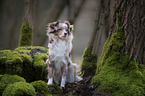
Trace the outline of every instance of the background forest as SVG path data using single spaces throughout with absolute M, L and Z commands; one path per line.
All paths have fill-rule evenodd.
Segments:
M 99 1 L 93 0 L 44 0 L 31 0 L 32 5 L 30 10 L 32 11 L 33 35 L 33 45 L 37 45 L 47 47 L 48 39 L 46 35 L 47 24 L 51 22 L 55 21 L 59 19 L 63 21 L 67 20 L 71 21 L 74 26 L 75 26 L 74 35 L 75 39 L 73 41 L 73 57 L 74 61 L 80 64 L 82 59 L 82 55 L 84 50 L 88 43 L 91 35 L 93 31 L 95 21 L 94 20 L 96 13 L 97 5 Z M 22 24 L 22 22 L 24 15 L 25 0 L 19 1 L 21 0 L 1 0 L 1 14 L 0 39 L 0 49 L 14 49 L 19 46 L 18 45 L 20 36 L 20 31 Z M 102 42 L 102 46 L 105 41 L 106 36 L 104 34 L 104 42 Z
M 10 95 L 15 96 L 19 95 L 20 96 L 26 95 L 33 96 L 51 96 L 55 94 L 63 95 L 98 96 L 145 96 L 145 31 L 145 0 L 0 0 L 0 13 L 1 11 L 0 20 L 0 79 L 0 95 L 4 96 L 8 96 Z M 61 20 L 63 21 L 67 20 L 75 26 L 74 35 L 72 57 L 73 61 L 80 65 L 80 72 L 77 74 L 82 76 L 83 80 L 79 82 L 75 82 L 71 84 L 67 84 L 65 89 L 61 90 L 59 86 L 52 85 L 48 86 L 46 85 L 48 71 L 46 70 L 47 64 L 46 66 L 45 62 L 48 57 L 48 48 L 47 50 L 48 39 L 46 35 L 47 24 L 57 20 Z

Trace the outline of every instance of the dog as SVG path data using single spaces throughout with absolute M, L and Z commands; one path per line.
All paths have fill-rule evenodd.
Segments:
M 63 24 L 59 19 L 57 22 L 49 23 L 47 32 L 48 40 L 49 55 L 47 61 L 46 59 L 46 63 L 48 66 L 48 85 L 53 84 L 53 82 L 58 85 L 60 84 L 61 88 L 65 87 L 65 83 L 67 82 L 71 83 L 73 82 L 82 80 L 82 78 L 78 76 L 77 77 L 76 70 L 76 64 L 72 62 L 70 54 L 72 49 L 73 31 L 73 25 L 69 25 L 71 24 L 67 21 L 66 20 Z

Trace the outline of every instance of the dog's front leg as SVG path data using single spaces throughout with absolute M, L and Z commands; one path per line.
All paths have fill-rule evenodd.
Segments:
M 67 64 L 64 64 L 62 70 L 62 75 L 61 84 L 61 88 L 65 87 L 66 77 L 67 69 L 68 71 Z
M 53 72 L 53 67 L 52 69 L 53 65 L 52 67 L 53 63 L 51 63 L 53 62 L 49 63 L 48 68 L 48 74 L 49 72 L 48 79 L 48 84 L 47 82 L 48 85 L 53 84 L 53 76 L 52 78 Z

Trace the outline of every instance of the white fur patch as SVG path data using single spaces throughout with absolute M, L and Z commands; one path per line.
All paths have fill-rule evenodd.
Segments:
M 47 85 L 53 84 L 53 78 L 49 78 Z
M 62 77 L 61 84 L 61 88 L 64 87 L 65 87 L 66 77 Z
M 69 36 L 69 40 L 67 42 L 64 40 L 60 40 L 57 42 L 58 41 L 54 41 L 51 45 L 50 47 L 49 45 L 49 55 L 51 56 L 51 60 L 54 61 L 55 60 L 60 61 L 64 61 L 65 59 L 65 55 L 69 55 L 69 53 L 72 49 L 72 40 L 73 36 L 71 36 L 73 35 Z

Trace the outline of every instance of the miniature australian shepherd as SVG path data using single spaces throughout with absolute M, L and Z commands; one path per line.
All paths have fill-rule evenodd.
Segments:
M 61 88 L 64 87 L 65 87 L 65 83 L 67 82 L 71 83 L 76 81 L 80 81 L 81 79 L 76 73 L 76 64 L 72 63 L 71 56 L 70 58 L 70 53 L 72 49 L 72 45 L 73 35 L 72 30 L 73 32 L 73 25 L 69 25 L 71 24 L 67 21 L 66 20 L 63 24 L 59 19 L 57 22 L 49 23 L 47 32 L 48 40 L 49 55 L 47 61 L 46 59 L 46 64 L 48 64 L 48 85 L 51 84 L 55 83 L 56 85 L 60 84 Z

